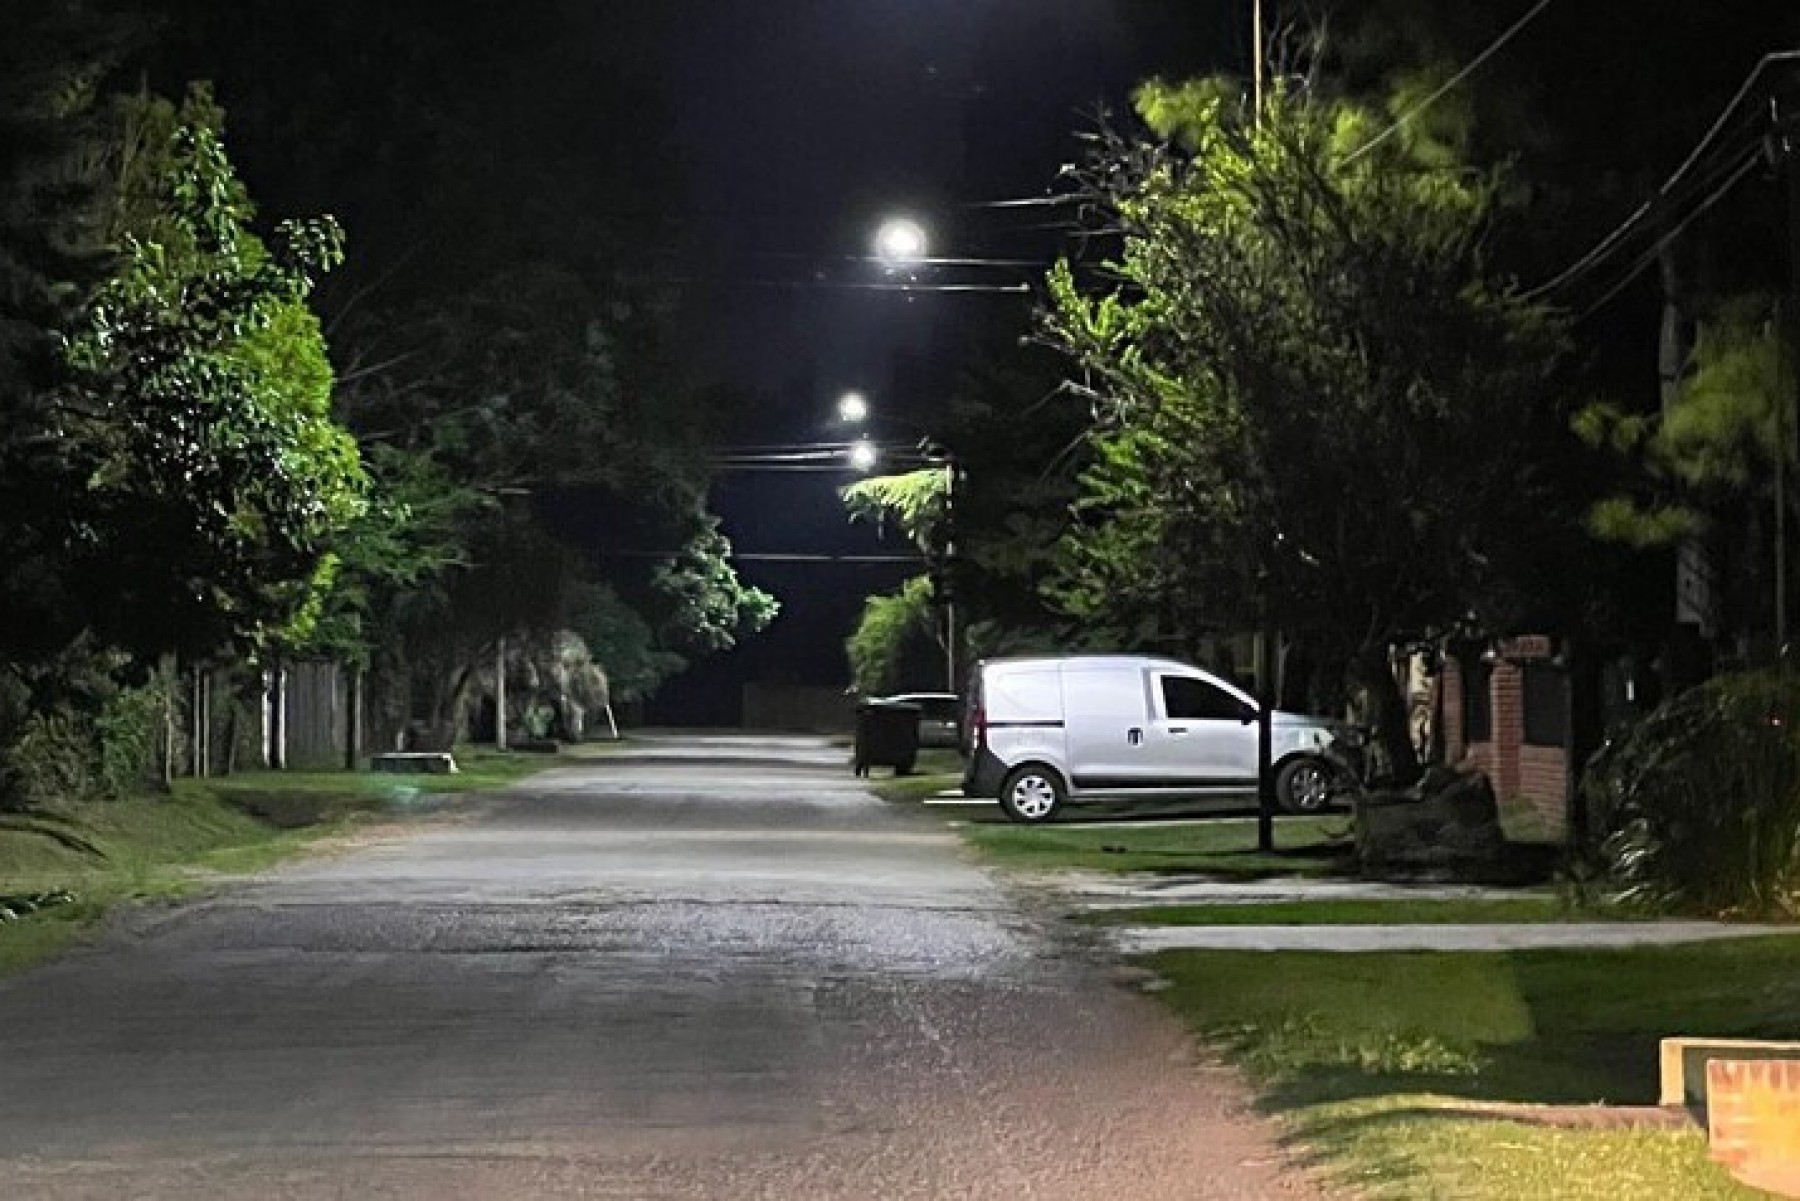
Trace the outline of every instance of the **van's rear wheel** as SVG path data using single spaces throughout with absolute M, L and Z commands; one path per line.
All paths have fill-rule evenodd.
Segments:
M 1065 787 L 1060 777 L 1054 770 L 1035 764 L 1029 764 L 1016 769 L 1007 776 L 1000 790 L 999 800 L 1004 812 L 1015 822 L 1034 824 L 1050 821 L 1065 800 Z
M 1324 810 L 1330 803 L 1335 783 L 1332 768 L 1323 760 L 1308 756 L 1298 756 L 1283 763 L 1277 771 L 1275 785 L 1277 802 L 1282 809 L 1290 813 L 1315 813 Z

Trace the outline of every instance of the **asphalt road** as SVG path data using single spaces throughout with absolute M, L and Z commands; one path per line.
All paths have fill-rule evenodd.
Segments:
M 839 752 L 811 740 L 714 738 L 640 742 L 627 754 L 538 777 L 462 822 L 436 824 L 264 877 L 202 902 L 129 915 L 99 944 L 0 985 L 0 1194 L 8 1198 L 527 1198 L 1280 1198 L 1319 1196 L 1244 1107 L 1236 1078 L 1192 1052 L 1152 1001 L 1113 983 L 1109 966 L 963 859 L 941 827 L 891 810 L 859 789 Z

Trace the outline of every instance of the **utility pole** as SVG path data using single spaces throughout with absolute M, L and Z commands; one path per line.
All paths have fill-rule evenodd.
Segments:
M 1787 462 L 1792 438 L 1789 415 L 1800 389 L 1800 144 L 1800 84 L 1791 84 L 1786 94 L 1775 103 L 1774 146 L 1785 166 L 1789 209 L 1789 297 L 1782 307 L 1781 352 L 1781 388 L 1776 400 L 1776 540 L 1775 647 L 1779 669 L 1788 668 L 1787 599 Z
M 506 717 L 506 670 L 507 656 L 506 637 L 502 635 L 496 639 L 495 654 L 495 750 L 503 751 L 507 750 Z
M 1251 48 L 1253 87 L 1253 114 L 1255 122 L 1260 124 L 1262 115 L 1265 85 L 1264 50 L 1264 23 L 1263 0 L 1252 0 L 1252 44 Z
M 945 636 L 946 691 L 953 693 L 959 692 L 958 633 L 954 572 L 956 556 L 955 526 L 960 470 L 960 465 L 951 454 L 945 461 L 945 535 L 940 576 L 946 630 Z

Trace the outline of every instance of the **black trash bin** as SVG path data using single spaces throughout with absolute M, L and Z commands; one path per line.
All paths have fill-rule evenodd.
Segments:
M 853 766 L 856 776 L 866 776 L 872 766 L 891 766 L 897 776 L 910 773 L 916 761 L 919 742 L 920 705 L 890 701 L 876 698 L 864 700 L 857 707 Z

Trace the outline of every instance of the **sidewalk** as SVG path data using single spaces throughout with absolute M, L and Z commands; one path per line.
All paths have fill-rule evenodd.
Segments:
M 1122 953 L 1138 955 L 1174 950 L 1306 951 L 1347 953 L 1412 951 L 1471 952 L 1588 948 L 1597 949 L 1663 945 L 1800 932 L 1796 927 L 1693 921 L 1660 922 L 1585 922 L 1506 925 L 1379 925 L 1120 927 L 1105 929 L 1104 936 Z

